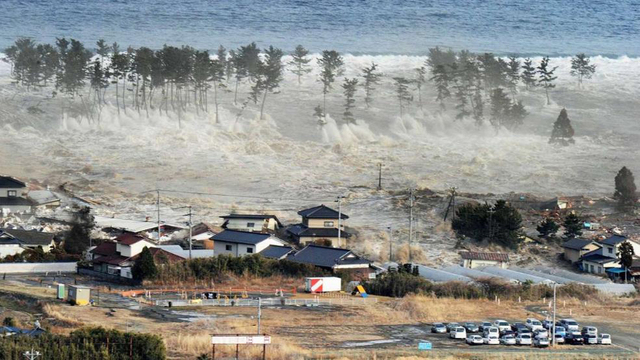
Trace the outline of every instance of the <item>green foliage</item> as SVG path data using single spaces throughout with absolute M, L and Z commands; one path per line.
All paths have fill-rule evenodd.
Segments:
M 498 200 L 494 206 L 486 204 L 466 204 L 458 208 L 456 212 L 456 216 L 453 220 L 452 227 L 458 234 L 467 236 L 480 241 L 485 239 L 509 248 L 517 248 L 522 240 L 522 218 L 517 209 L 508 204 L 503 200 Z
M 136 260 L 134 265 L 132 269 L 132 274 L 134 278 L 139 281 L 155 278 L 158 274 L 158 269 L 156 266 L 153 256 L 150 251 L 149 248 L 145 247 L 140 254 L 139 258 Z
M 327 94 L 332 88 L 332 85 L 335 81 L 336 76 L 342 75 L 343 71 L 344 61 L 341 55 L 337 51 L 331 50 L 324 50 L 322 53 L 322 57 L 317 60 L 320 67 L 321 71 L 319 79 L 323 86 L 323 94 Z
M 576 142 L 573 140 L 574 130 L 568 117 L 567 111 L 563 108 L 560 113 L 554 125 L 549 143 L 555 144 L 566 145 L 572 144 Z
M 618 249 L 618 253 L 617 255 L 620 260 L 622 266 L 626 269 L 630 268 L 632 265 L 635 253 L 633 247 L 630 242 L 625 241 L 620 244 Z
M 311 72 L 311 68 L 308 64 L 312 61 L 308 56 L 309 51 L 301 45 L 297 45 L 295 49 L 291 54 L 292 59 L 288 64 L 293 67 L 290 71 L 296 75 L 298 80 L 298 84 L 302 83 L 301 82 L 301 77 L 310 72 Z
M 425 61 L 425 65 L 430 68 L 432 72 L 439 66 L 447 67 L 450 66 L 456 62 L 456 56 L 454 51 L 450 49 L 444 51 L 438 47 L 433 48 L 429 48 L 429 52 L 427 60 Z
M 558 78 L 554 74 L 557 67 L 549 68 L 549 57 L 543 57 L 540 64 L 537 68 L 538 79 L 538 83 L 545 89 L 547 100 L 547 105 L 551 104 L 550 103 L 549 92 L 548 92 L 550 88 L 555 88 L 555 84 L 553 82 Z
M 395 86 L 396 90 L 396 96 L 399 102 L 400 110 L 400 116 L 403 116 L 403 111 L 409 102 L 413 101 L 413 97 L 409 91 L 409 85 L 411 82 L 407 79 L 403 77 L 394 77 Z
M 537 85 L 535 78 L 536 70 L 535 66 L 533 65 L 533 61 L 529 58 L 525 58 L 522 67 L 523 71 L 521 75 L 521 78 L 527 89 L 531 89 Z
M 403 297 L 410 293 L 428 293 L 431 289 L 431 283 L 423 278 L 415 276 L 410 273 L 403 271 L 390 271 L 380 275 L 378 275 L 376 279 L 362 283 L 365 289 L 369 294 L 396 297 Z
M 523 120 L 528 114 L 523 105 L 520 101 L 512 102 L 502 88 L 497 88 L 492 91 L 490 99 L 491 103 L 491 124 L 495 127 L 503 127 L 512 130 L 523 124 Z
M 442 110 L 445 110 L 446 108 L 444 101 L 452 95 L 449 89 L 449 84 L 452 79 L 447 68 L 443 65 L 437 65 L 432 71 L 432 76 L 429 80 L 434 81 L 436 88 L 437 94 L 436 101 L 438 101 Z
M 583 79 L 591 79 L 596 70 L 596 65 L 590 64 L 590 58 L 583 53 L 580 53 L 571 59 L 571 69 L 570 74 L 578 78 L 578 83 L 581 88 L 583 83 Z
M 252 93 L 262 93 L 263 96 L 260 113 L 260 119 L 263 119 L 264 107 L 268 93 L 274 93 L 279 86 L 283 78 L 283 72 L 284 68 L 282 63 L 283 51 L 270 45 L 270 47 L 264 51 L 264 61 L 258 61 L 258 69 L 255 76 L 256 80 L 254 87 L 252 89 Z
M 373 86 L 380 84 L 380 78 L 384 75 L 378 71 L 378 64 L 372 62 L 370 66 L 362 68 L 363 86 L 365 90 L 365 104 L 368 109 L 373 101 L 373 92 L 376 88 Z M 423 77 L 423 83 L 424 81 L 424 75 Z
M 582 235 L 583 222 L 575 213 L 569 213 L 565 218 L 563 224 L 564 229 L 565 227 L 564 237 L 567 239 L 571 239 Z
M 117 360 L 166 360 L 166 348 L 160 336 L 151 334 L 135 333 L 127 333 L 112 329 L 108 330 L 100 327 L 94 328 L 83 328 L 72 332 L 69 336 L 57 335 L 46 333 L 38 337 L 32 337 L 24 336 L 0 339 L 0 358 L 6 360 L 22 360 L 24 352 L 29 351 L 33 348 L 42 354 L 38 359 L 47 360 L 81 360 L 94 359 Z
M 345 100 L 345 104 L 344 106 L 345 110 L 343 114 L 343 118 L 346 123 L 355 123 L 355 119 L 353 114 L 351 110 L 355 107 L 355 93 L 357 89 L 358 80 L 355 78 L 349 79 L 345 78 L 344 82 L 342 85 L 344 92 Z
M 559 225 L 555 223 L 554 219 L 549 218 L 545 218 L 536 228 L 542 238 L 548 239 L 552 239 L 555 238 L 556 234 L 559 229 Z
M 614 199 L 617 199 L 620 207 L 625 208 L 631 208 L 636 206 L 638 200 L 638 196 L 636 192 L 636 187 L 634 177 L 632 172 L 624 166 L 619 170 L 619 171 L 615 178 L 615 188 Z
M 420 67 L 415 69 L 416 75 L 416 77 L 413 81 L 414 85 L 415 84 L 418 91 L 418 104 L 421 109 L 422 109 L 422 88 L 426 82 L 427 81 L 426 76 L 426 71 L 427 71 L 425 66 Z
M 69 232 L 66 236 L 64 242 L 64 250 L 70 254 L 82 254 L 88 247 L 90 243 L 91 230 L 95 225 L 94 218 L 90 213 L 90 207 L 81 207 L 74 215 L 73 224 Z

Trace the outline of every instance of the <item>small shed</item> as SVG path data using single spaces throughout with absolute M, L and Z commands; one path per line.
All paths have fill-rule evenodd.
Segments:
M 71 285 L 68 290 L 68 300 L 71 304 L 76 305 L 82 306 L 90 304 L 90 300 L 91 288 L 83 286 Z
M 463 261 L 462 266 L 466 268 L 472 268 L 482 267 L 493 266 L 501 268 L 506 268 L 509 261 L 508 254 L 502 253 L 474 252 L 469 251 L 465 251 L 460 253 L 461 257 Z

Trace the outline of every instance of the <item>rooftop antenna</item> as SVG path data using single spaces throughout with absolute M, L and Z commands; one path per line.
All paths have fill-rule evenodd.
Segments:
M 39 351 L 34 351 L 33 346 L 31 350 L 32 351 L 27 351 L 24 353 L 23 354 L 26 358 L 30 360 L 34 360 L 38 357 L 42 355 L 41 354 Z

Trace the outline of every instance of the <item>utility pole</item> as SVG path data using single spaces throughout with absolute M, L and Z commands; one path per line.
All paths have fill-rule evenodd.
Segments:
M 409 221 L 410 219 L 409 240 L 409 260 L 411 263 L 412 259 L 412 253 L 411 248 L 413 237 L 413 211 L 414 201 L 413 188 L 409 189 L 410 210 L 410 216 Z
M 157 237 L 158 243 L 160 243 L 161 233 L 161 229 L 160 210 L 160 191 L 158 188 L 157 193 L 157 223 L 158 239 Z
M 378 185 L 377 189 L 378 191 L 382 190 L 381 179 L 382 170 L 383 164 L 381 163 L 379 163 L 377 164 L 379 172 L 378 177 Z
M 190 205 L 188 205 L 189 213 L 187 214 L 189 218 L 189 258 L 191 261 L 192 257 L 192 206 Z
M 556 290 L 557 284 L 555 281 L 553 284 L 553 304 L 552 331 L 552 346 L 555 347 L 556 345 L 555 331 L 556 321 Z
M 493 240 L 492 223 L 492 214 L 496 211 L 492 208 L 491 207 L 488 211 L 489 215 L 489 240 L 491 241 Z
M 451 215 L 452 222 L 454 221 L 455 217 L 455 209 L 456 203 L 455 205 L 456 195 L 456 187 L 452 187 L 451 189 L 452 205 L 452 217 Z
M 33 346 L 31 350 L 32 351 L 27 351 L 24 353 L 23 354 L 26 358 L 30 360 L 34 360 L 38 357 L 42 355 L 41 354 L 39 351 L 34 351 Z
M 258 300 L 258 304 L 257 327 L 257 334 L 259 335 L 261 332 L 261 299 L 259 296 Z
M 391 263 L 392 259 L 392 237 L 391 226 L 388 226 L 387 228 L 388 232 L 389 242 L 389 260 Z
M 341 206 L 341 202 L 343 197 L 341 194 L 339 197 L 338 195 L 336 202 L 338 202 L 338 247 L 341 247 L 341 222 L 342 215 Z

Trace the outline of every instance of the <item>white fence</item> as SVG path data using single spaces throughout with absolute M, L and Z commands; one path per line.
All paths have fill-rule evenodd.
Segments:
M 261 299 L 261 306 L 330 306 L 334 305 L 349 306 L 354 306 L 365 305 L 373 303 L 377 303 L 377 298 L 349 297 L 351 298 L 305 299 L 273 298 L 265 298 Z M 168 306 L 177 307 L 200 306 L 241 306 L 258 307 L 259 299 L 200 299 L 186 300 L 178 299 L 176 300 L 156 300 L 154 305 L 168 307 Z
M 63 273 L 75 273 L 77 268 L 77 262 L 52 262 L 50 263 L 4 263 L 0 264 L 0 274 L 24 274 L 41 273 L 53 275 Z

